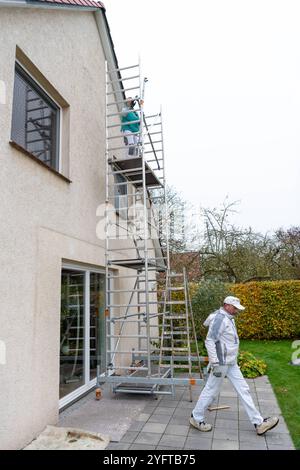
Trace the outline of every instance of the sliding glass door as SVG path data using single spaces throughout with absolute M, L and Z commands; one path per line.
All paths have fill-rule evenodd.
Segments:
M 104 316 L 105 302 L 105 277 L 104 273 L 65 266 L 62 270 L 61 281 L 61 314 L 60 347 L 60 406 L 64 406 L 88 390 L 95 385 L 98 364 L 100 368 L 100 372 L 104 372 L 105 348 L 105 320 Z

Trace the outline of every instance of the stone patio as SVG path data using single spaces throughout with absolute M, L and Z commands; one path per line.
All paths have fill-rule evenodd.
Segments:
M 193 387 L 193 402 L 189 402 L 189 390 L 184 387 L 176 387 L 176 395 L 174 399 L 170 396 L 160 396 L 156 399 L 150 396 L 144 396 L 145 405 L 143 410 L 132 422 L 130 427 L 118 443 L 111 441 L 106 450 L 182 450 L 187 449 L 198 450 L 293 450 L 294 446 L 287 427 L 284 421 L 271 385 L 266 376 L 247 380 L 254 401 L 264 418 L 275 414 L 280 417 L 280 423 L 272 430 L 262 436 L 257 436 L 254 427 L 250 422 L 232 386 L 226 378 L 221 392 L 215 405 L 229 405 L 230 409 L 208 412 L 206 421 L 213 425 L 213 431 L 206 433 L 202 433 L 189 425 L 189 417 L 201 391 L 201 386 Z

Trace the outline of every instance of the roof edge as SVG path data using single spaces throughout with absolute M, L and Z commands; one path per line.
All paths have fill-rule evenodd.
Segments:
M 100 10 L 104 11 L 106 10 L 104 5 L 101 1 L 93 0 L 0 0 L 0 7 L 15 7 L 15 8 L 52 9 L 86 11 L 96 11 Z

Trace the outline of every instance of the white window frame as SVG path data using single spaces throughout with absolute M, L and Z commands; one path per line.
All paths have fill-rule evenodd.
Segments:
M 84 274 L 84 280 L 85 304 L 84 308 L 85 330 L 85 350 L 84 373 L 84 384 L 69 394 L 65 396 L 59 400 L 59 408 L 60 410 L 79 398 L 83 395 L 88 392 L 95 387 L 97 382 L 97 378 L 90 380 L 90 329 L 90 274 L 93 273 L 106 274 L 105 269 L 80 266 L 76 264 L 62 263 L 61 270 L 67 269 L 80 272 Z M 104 372 L 99 376 L 105 376 Z

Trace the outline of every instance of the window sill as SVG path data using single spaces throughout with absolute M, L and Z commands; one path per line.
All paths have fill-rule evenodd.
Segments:
M 13 141 L 9 141 L 9 144 L 17 150 L 19 151 L 30 158 L 43 167 L 53 173 L 57 176 L 62 179 L 66 182 L 68 183 L 72 183 L 72 181 L 54 169 L 50 167 L 36 157 L 31 153 L 15 142 Z

